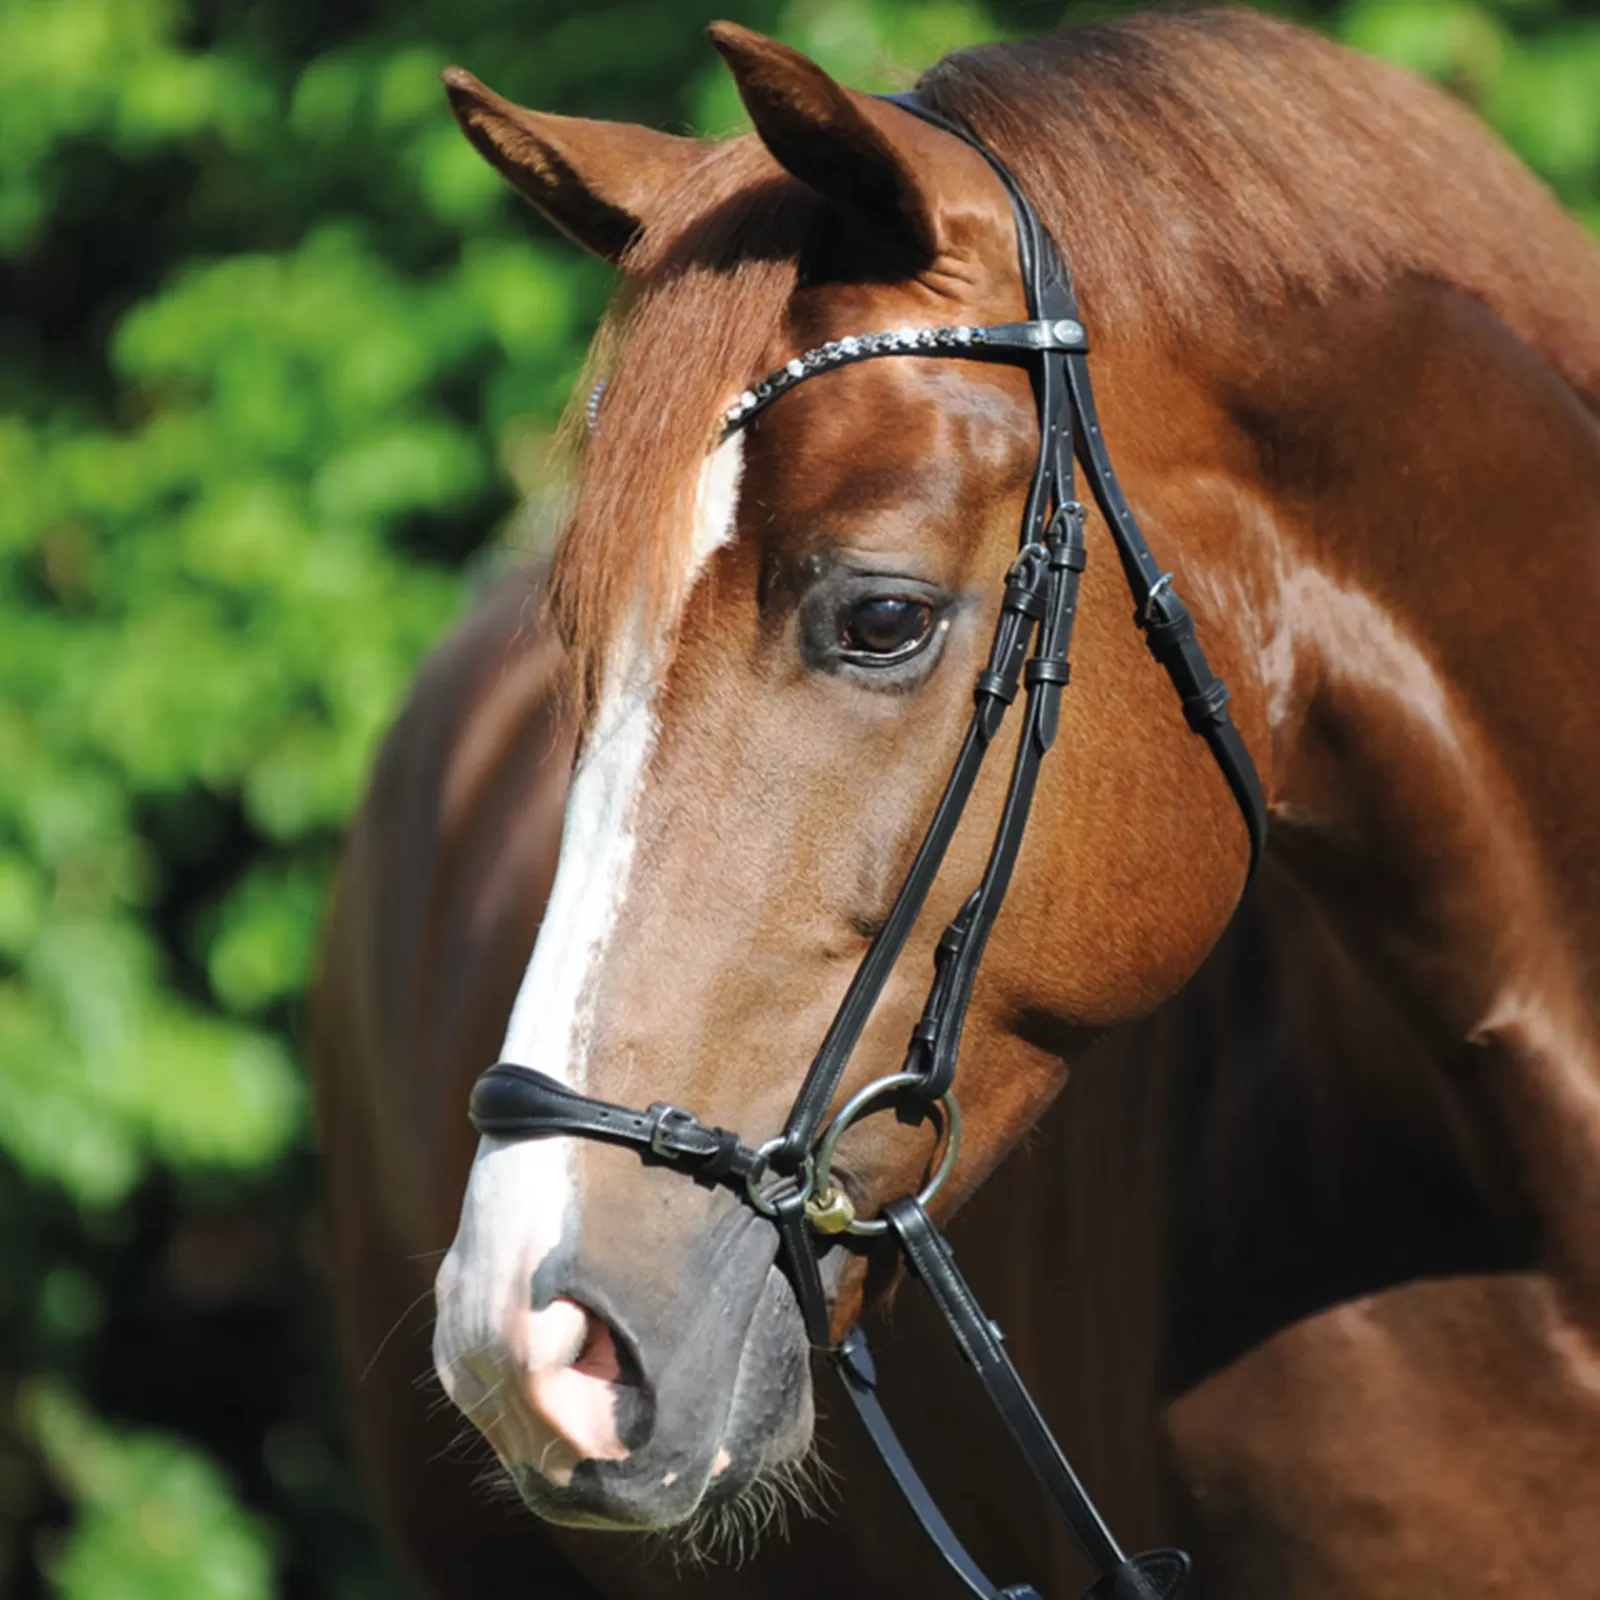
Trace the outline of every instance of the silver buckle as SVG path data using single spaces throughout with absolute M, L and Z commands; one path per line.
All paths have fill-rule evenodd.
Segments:
M 1173 587 L 1174 574 L 1170 571 L 1161 574 L 1152 585 L 1140 610 L 1140 621 L 1145 626 L 1149 626 L 1153 618 L 1153 609 L 1157 601 Z
M 680 1152 L 670 1148 L 665 1144 L 669 1126 L 698 1126 L 698 1119 L 692 1113 L 668 1103 L 652 1108 L 652 1123 L 649 1144 L 651 1152 L 663 1160 L 674 1161 L 680 1158 Z

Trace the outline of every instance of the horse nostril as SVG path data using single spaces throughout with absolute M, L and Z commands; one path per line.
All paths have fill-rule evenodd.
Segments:
M 654 1405 L 642 1389 L 638 1364 L 624 1336 L 598 1314 L 574 1299 L 559 1296 L 540 1311 L 527 1313 L 527 1363 L 521 1386 L 522 1397 L 534 1421 L 566 1447 L 553 1455 L 541 1448 L 534 1464 L 538 1473 L 560 1483 L 579 1459 L 622 1460 L 648 1436 Z
M 612 1331 L 604 1321 L 592 1312 L 587 1312 L 587 1330 L 583 1344 L 573 1364 L 575 1370 L 608 1383 L 619 1384 L 630 1381 L 624 1376 L 624 1367 Z

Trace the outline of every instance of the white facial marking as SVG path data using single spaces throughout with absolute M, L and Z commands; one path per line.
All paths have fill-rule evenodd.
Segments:
M 501 1059 L 530 1066 L 576 1089 L 585 1088 L 594 978 L 627 898 L 640 791 L 659 727 L 654 709 L 666 643 L 674 636 L 683 604 L 712 553 L 733 538 L 743 440 L 736 433 L 715 450 L 702 472 L 692 544 L 672 616 L 636 621 L 611 660 L 591 733 L 570 786 L 557 873 L 536 944 L 512 1011 Z M 540 1265 L 561 1240 L 571 1199 L 572 1140 L 565 1138 L 514 1141 L 483 1137 L 469 1178 L 457 1235 L 436 1277 L 435 1367 L 446 1390 L 507 1460 L 524 1460 L 535 1439 L 526 1427 L 510 1425 L 530 1368 L 571 1361 L 574 1352 L 546 1350 L 539 1326 L 548 1313 L 531 1313 L 531 1284 Z

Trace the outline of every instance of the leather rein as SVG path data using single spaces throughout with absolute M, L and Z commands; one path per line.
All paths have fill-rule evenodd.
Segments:
M 807 352 L 744 392 L 727 413 L 725 433 L 740 429 L 799 382 L 839 367 L 884 356 L 997 357 L 1031 363 L 1038 402 L 1040 449 L 990 655 L 975 684 L 975 710 L 935 814 L 894 904 L 861 963 L 804 1079 L 782 1132 L 754 1148 L 680 1107 L 658 1103 L 640 1112 L 575 1092 L 532 1068 L 502 1061 L 479 1078 L 471 1097 L 470 1119 L 481 1135 L 504 1139 L 575 1136 L 623 1146 L 709 1186 L 726 1185 L 775 1224 L 808 1339 L 828 1356 L 912 1513 L 950 1568 L 979 1600 L 1040 1600 L 1029 1584 L 999 1588 L 978 1568 L 928 1493 L 878 1401 L 873 1358 L 859 1325 L 833 1349 L 818 1256 L 840 1234 L 891 1237 L 932 1299 L 1026 1460 L 1100 1577 L 1088 1594 L 1099 1600 L 1168 1600 L 1189 1571 L 1187 1555 L 1171 1549 L 1127 1557 L 1091 1500 L 1012 1365 L 999 1328 L 983 1314 L 925 1208 L 949 1175 L 960 1147 L 960 1113 L 952 1091 L 966 1013 L 985 945 L 1013 875 L 1043 758 L 1055 740 L 1085 552 L 1084 508 L 1075 497 L 1075 455 L 1115 542 L 1148 646 L 1175 686 L 1190 728 L 1207 742 L 1244 815 L 1253 872 L 1266 842 L 1266 808 L 1255 766 L 1227 711 L 1228 693 L 1197 642 L 1192 616 L 1151 554 L 1107 456 L 1090 381 L 1087 340 L 1068 269 L 1047 230 L 1010 173 L 982 143 L 908 94 L 889 101 L 982 154 L 1005 187 L 1015 219 L 1028 320 L 1013 324 L 911 330 L 846 338 Z M 1021 684 L 1026 700 L 1006 801 L 982 879 L 938 941 L 933 982 L 901 1071 L 866 1085 L 823 1126 L 856 1044 L 924 905 L 985 757 Z M 943 1156 L 923 1192 L 887 1203 L 878 1219 L 858 1218 L 850 1196 L 832 1178 L 833 1151 L 846 1128 L 865 1114 L 891 1107 L 909 1124 L 931 1118 L 941 1125 Z

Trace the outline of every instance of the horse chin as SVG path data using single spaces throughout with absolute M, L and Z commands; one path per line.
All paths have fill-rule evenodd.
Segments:
M 559 1526 L 614 1533 L 648 1533 L 665 1537 L 679 1556 L 694 1562 L 713 1562 L 724 1556 L 748 1556 L 753 1542 L 770 1527 L 785 1528 L 789 1511 L 808 1516 L 821 1508 L 827 1474 L 811 1448 L 808 1435 L 795 1451 L 773 1450 L 771 1441 L 742 1468 L 719 1453 L 697 1493 L 693 1482 L 619 1473 L 610 1463 L 581 1462 L 566 1487 L 557 1488 L 527 1467 L 511 1468 L 511 1477 L 526 1507 L 541 1519 Z
M 790 1505 L 808 1511 L 815 1501 L 821 1472 L 811 1453 L 815 1418 L 808 1348 L 790 1286 L 773 1268 L 740 1351 L 720 1442 L 653 1436 L 623 1459 L 578 1461 L 565 1484 L 556 1485 L 528 1464 L 510 1465 L 509 1473 L 526 1507 L 543 1520 L 564 1526 L 620 1532 L 666 1533 L 693 1559 L 708 1559 L 722 1550 L 745 1550 L 758 1525 L 783 1522 Z
M 567 1527 L 619 1533 L 666 1534 L 679 1553 L 694 1561 L 710 1561 L 724 1555 L 746 1555 L 752 1541 L 770 1526 L 785 1527 L 789 1510 L 808 1515 L 819 1507 L 826 1474 L 809 1447 L 810 1428 L 795 1449 L 773 1449 L 770 1439 L 740 1467 L 720 1450 L 697 1492 L 693 1481 L 618 1472 L 613 1463 L 581 1462 L 566 1487 L 557 1488 L 528 1467 L 511 1468 L 511 1477 L 526 1507 L 544 1521 Z

